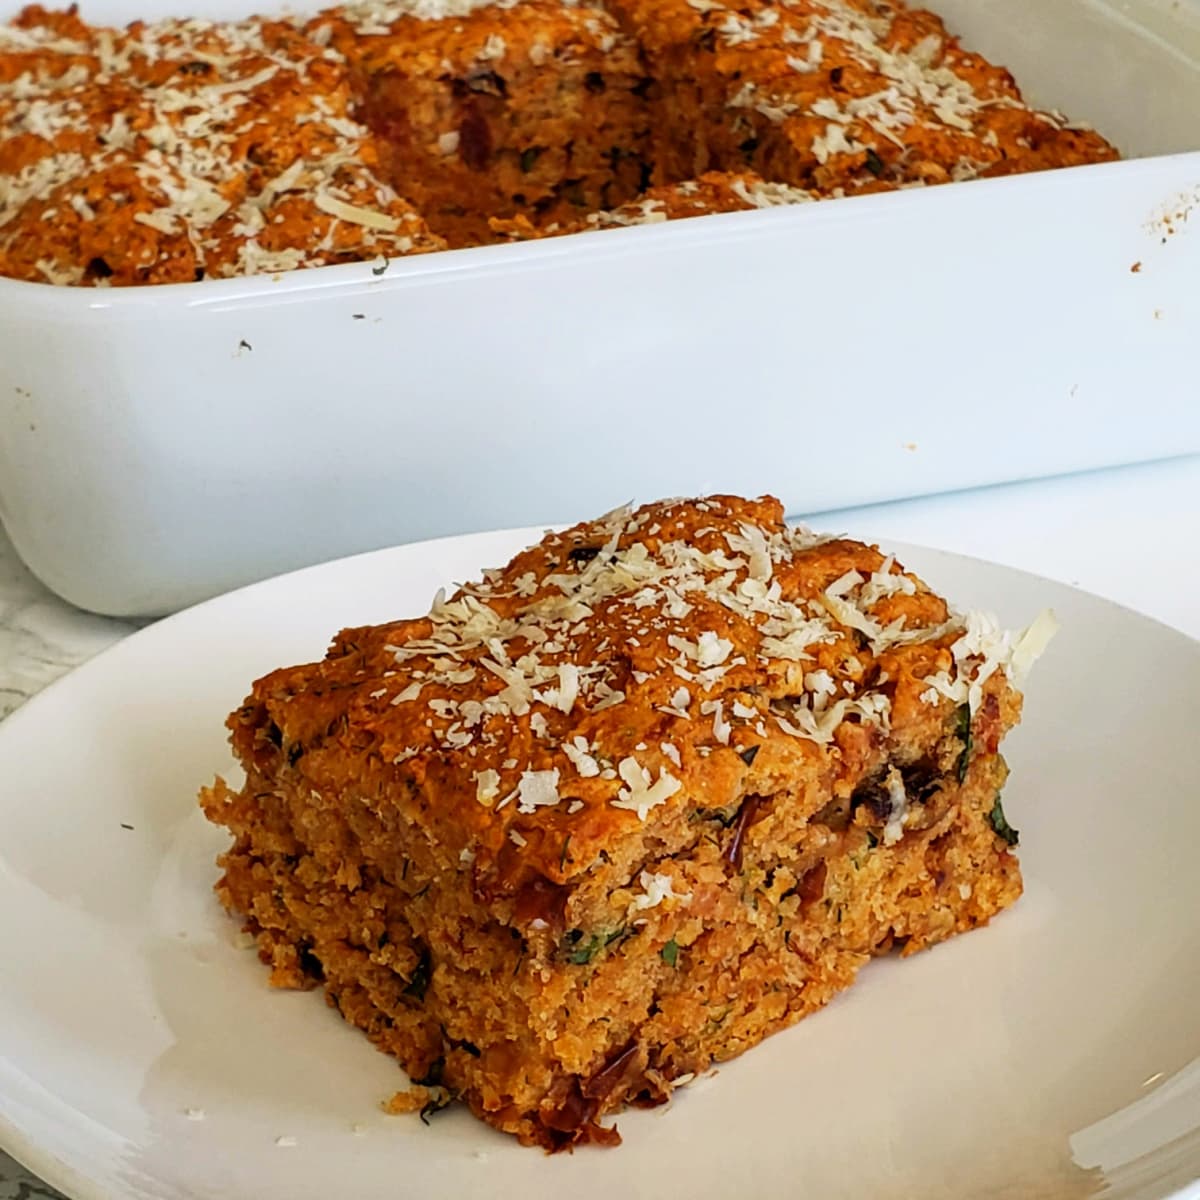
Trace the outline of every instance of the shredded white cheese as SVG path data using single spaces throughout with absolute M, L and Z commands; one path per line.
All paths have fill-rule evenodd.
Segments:
M 689 903 L 693 897 L 691 892 L 678 893 L 674 891 L 672 876 L 665 874 L 651 873 L 643 870 L 639 876 L 639 882 L 643 890 L 633 898 L 630 907 L 635 913 L 659 906 L 666 900 L 674 900 L 680 903 Z
M 500 788 L 500 774 L 493 769 L 486 769 L 474 775 L 476 786 L 476 798 L 478 802 L 486 806 L 490 806 L 498 795 Z
M 558 790 L 559 772 L 557 768 L 550 770 L 522 772 L 518 788 L 518 812 L 527 814 L 535 812 L 540 807 L 558 805 L 560 798 Z
M 561 749 L 581 777 L 586 778 L 594 777 L 600 774 L 600 767 L 596 759 L 591 752 L 587 739 L 577 734 L 571 741 L 563 743 Z
M 652 782 L 650 771 L 642 766 L 632 756 L 626 756 L 618 765 L 618 774 L 626 785 L 620 789 L 616 798 L 611 801 L 613 807 L 635 811 L 642 822 L 647 819 L 649 812 L 680 790 L 683 784 L 664 769 L 660 768 L 659 778 Z
M 889 815 L 883 831 L 883 845 L 890 846 L 896 844 L 904 835 L 904 823 L 908 810 L 908 799 L 901 772 L 896 768 L 891 766 L 885 779 L 885 783 L 890 803 Z

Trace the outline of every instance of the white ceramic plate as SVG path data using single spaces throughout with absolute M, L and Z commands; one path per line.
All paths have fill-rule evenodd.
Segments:
M 220 598 L 137 634 L 34 699 L 0 728 L 0 1143 L 77 1200 L 386 1200 L 402 1197 L 726 1197 L 1037 1197 L 1186 1195 L 1200 1176 L 1200 770 L 1200 643 L 1086 594 L 1000 567 L 912 547 L 901 557 L 961 604 L 992 608 L 1014 625 L 1052 604 L 1064 627 L 1031 679 L 1024 726 L 1011 737 L 1007 812 L 1021 831 L 1027 895 L 989 927 L 909 960 L 872 963 L 854 988 L 824 1011 L 679 1095 L 668 1108 L 622 1116 L 623 1147 L 548 1158 L 497 1135 L 460 1110 L 440 1115 L 431 1126 L 380 1114 L 377 1104 L 402 1082 L 397 1069 L 312 994 L 274 993 L 210 893 L 224 834 L 206 825 L 193 802 L 197 786 L 232 767 L 221 724 L 256 676 L 282 663 L 319 657 L 336 628 L 422 611 L 436 587 L 505 560 L 528 536 L 504 532 L 409 546 L 313 568 Z

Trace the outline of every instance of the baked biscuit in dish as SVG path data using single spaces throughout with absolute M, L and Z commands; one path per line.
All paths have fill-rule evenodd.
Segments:
M 1117 153 L 1100 135 L 1025 103 L 1010 73 L 965 50 L 933 13 L 881 0 L 607 0 L 604 5 L 541 0 L 362 0 L 303 17 L 221 22 L 167 19 L 116 29 L 88 25 L 74 12 L 28 7 L 0 34 L 0 275 L 55 284 L 126 285 L 252 275 L 637 223 L 639 210 L 653 219 L 759 206 L 711 186 L 716 175 L 762 180 L 781 199 L 828 198 L 1102 161 Z M 690 188 L 688 203 L 672 211 L 670 190 Z
M 1016 684 L 1052 628 L 1048 616 L 1014 639 L 981 614 L 962 615 L 880 549 L 787 526 L 778 501 L 717 496 L 624 509 L 554 534 L 433 605 L 427 616 L 339 633 L 324 661 L 275 671 L 258 682 L 228 723 L 247 781 L 238 791 L 219 781 L 200 797 L 209 818 L 234 833 L 216 892 L 253 935 L 277 987 L 324 987 L 327 1000 L 437 1098 L 458 1097 L 491 1126 L 548 1149 L 619 1138 L 601 1118 L 629 1104 L 657 1104 L 712 1063 L 732 1058 L 827 1003 L 876 954 L 910 954 L 985 923 L 1020 896 L 1022 879 L 1000 797 L 1006 774 L 999 743 L 1021 711 Z

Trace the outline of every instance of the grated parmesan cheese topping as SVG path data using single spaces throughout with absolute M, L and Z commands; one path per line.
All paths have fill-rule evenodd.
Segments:
M 929 686 L 920 698 L 927 703 L 935 703 L 942 697 L 970 707 L 972 713 L 981 706 L 984 683 L 998 671 L 1005 671 L 1018 686 L 1049 644 L 1058 629 L 1058 622 L 1052 611 L 1044 610 L 1026 629 L 1015 635 L 1001 628 L 993 614 L 976 611 L 968 612 L 961 620 L 963 632 L 951 647 L 956 671 L 941 671 L 927 679 Z
M 369 131 L 352 117 L 349 81 L 340 54 L 304 37 L 290 22 L 173 20 L 136 24 L 124 30 L 85 27 L 69 14 L 48 14 L 46 24 L 24 29 L 0 25 L 0 51 L 37 54 L 31 69 L 0 83 L 0 121 L 11 139 L 0 177 L 0 251 L 20 261 L 20 230 L 54 218 L 61 261 L 46 260 L 42 272 L 54 281 L 81 282 L 81 267 L 98 254 L 80 248 L 98 243 L 103 249 L 94 282 L 103 283 L 109 274 L 149 282 L 278 272 L 311 265 L 409 253 L 420 244 L 437 248 L 417 215 L 374 170 Z M 110 246 L 113 216 L 124 208 L 137 232 L 122 245 Z M 70 38 L 55 31 L 55 21 L 77 30 Z
M 522 0 L 359 0 L 339 8 L 339 13 L 358 33 L 366 35 L 385 35 L 391 32 L 396 23 L 407 18 L 422 20 L 443 20 L 467 17 L 481 8 L 511 9 L 519 4 Z M 577 0 L 559 0 L 567 7 L 574 7 Z
M 538 807 L 558 804 L 560 798 L 558 790 L 559 773 L 557 769 L 539 771 L 526 771 L 522 773 L 518 789 L 518 813 L 534 813 Z
M 774 734 L 816 753 L 832 745 L 845 721 L 889 731 L 891 703 L 886 672 L 867 673 L 867 658 L 922 641 L 938 646 L 937 668 L 922 679 L 921 702 L 936 707 L 976 700 L 996 671 L 1023 672 L 1053 630 L 1044 620 L 1015 640 L 982 613 L 955 614 L 891 558 L 860 549 L 852 561 L 879 564 L 845 571 L 814 589 L 800 585 L 830 539 L 778 521 L 746 521 L 744 501 L 704 500 L 703 527 L 694 530 L 697 502 L 671 501 L 634 511 L 627 507 L 544 541 L 449 597 L 439 592 L 426 618 L 398 625 L 386 647 L 397 668 L 368 694 L 378 712 L 408 706 L 405 728 L 411 741 L 391 760 L 405 771 L 453 752 L 476 764 L 471 775 L 478 804 L 498 819 L 512 846 L 530 842 L 529 827 L 551 813 L 558 822 L 605 806 L 643 824 L 690 802 L 684 761 L 739 754 Z M 900 836 L 906 807 L 902 780 L 888 779 L 892 803 L 888 836 Z
M 972 142 L 995 151 L 995 130 L 981 128 L 980 115 L 993 107 L 1026 108 L 1002 73 L 981 92 L 953 68 L 964 60 L 956 48 L 936 32 L 907 47 L 895 41 L 895 23 L 902 10 L 841 0 L 785 0 L 754 15 L 736 12 L 710 0 L 688 0 L 727 50 L 743 48 L 757 54 L 762 46 L 784 49 L 784 60 L 791 73 L 762 86 L 738 72 L 739 84 L 726 101 L 730 110 L 752 110 L 777 125 L 792 120 L 811 130 L 808 144 L 815 161 L 822 166 L 839 156 L 877 154 L 872 170 L 864 168 L 855 185 L 865 186 L 881 176 L 885 160 L 878 155 L 890 147 L 904 156 L 921 132 L 964 139 L 955 167 L 944 177 L 959 180 L 975 178 L 998 156 L 985 150 L 967 153 Z M 853 63 L 881 82 L 871 94 L 829 93 L 825 75 L 831 63 Z M 1032 113 L 1032 117 L 1056 128 L 1064 128 L 1061 113 Z
M 597 228 L 603 228 L 655 224 L 668 220 L 668 214 L 662 202 L 654 198 L 647 198 L 615 209 L 589 214 L 586 218 L 587 224 Z
M 754 208 L 766 208 L 784 206 L 810 202 L 815 199 L 808 191 L 788 185 L 760 180 L 737 179 L 730 184 L 733 192 L 748 205 Z
M 673 878 L 666 874 L 641 871 L 638 881 L 642 889 L 641 893 L 635 895 L 630 905 L 631 912 L 643 912 L 648 909 L 657 907 L 667 900 L 673 900 L 685 905 L 692 900 L 692 892 L 675 892 Z
M 816 199 L 815 195 L 801 188 L 765 181 L 755 175 L 712 172 L 693 180 L 653 188 L 641 199 L 610 210 L 589 214 L 582 223 L 587 227 L 598 229 L 650 224 L 708 213 L 763 208 L 804 203 Z
M 617 797 L 611 801 L 613 807 L 634 811 L 642 822 L 646 821 L 649 812 L 680 790 L 682 783 L 664 768 L 660 768 L 657 780 L 653 782 L 650 770 L 640 764 L 636 758 L 630 756 L 621 760 L 617 772 L 626 785 L 619 790 Z
M 908 799 L 902 775 L 898 768 L 892 766 L 889 770 L 884 780 L 889 802 L 889 813 L 883 832 L 883 844 L 890 847 L 900 841 L 904 833 L 904 824 L 908 811 Z

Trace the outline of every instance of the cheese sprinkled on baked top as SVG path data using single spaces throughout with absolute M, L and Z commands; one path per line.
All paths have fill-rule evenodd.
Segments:
M 868 0 L 610 0 L 604 7 L 543 0 L 362 0 L 306 18 L 135 22 L 123 30 L 88 25 L 74 12 L 28 7 L 0 33 L 0 275 L 57 284 L 124 285 L 264 274 L 343 262 L 387 259 L 442 248 L 623 226 L 1102 160 L 1116 153 L 1092 131 L 1026 105 L 1008 73 L 965 51 L 933 14 Z
M 876 548 L 786 525 L 778 500 L 717 496 L 618 509 L 601 518 L 554 534 L 449 596 L 439 594 L 425 617 L 342 634 L 323 665 L 279 671 L 258 686 L 278 727 L 293 728 L 290 705 L 315 727 L 349 702 L 355 738 L 367 738 L 383 778 L 408 778 L 430 801 L 423 815 L 456 862 L 466 853 L 476 872 L 531 870 L 557 881 L 587 869 L 593 854 L 624 835 L 635 836 L 701 802 L 685 781 L 704 780 L 704 804 L 713 809 L 749 770 L 785 772 L 801 761 L 824 763 L 830 772 L 886 745 L 894 728 L 945 725 L 964 704 L 978 711 L 993 675 L 1018 680 L 1052 632 L 1052 618 L 1042 618 L 1021 638 L 1005 634 L 986 614 L 955 614 L 926 584 Z M 304 740 L 303 770 L 319 792 L 324 733 Z M 892 834 L 898 836 L 904 805 L 894 796 Z

